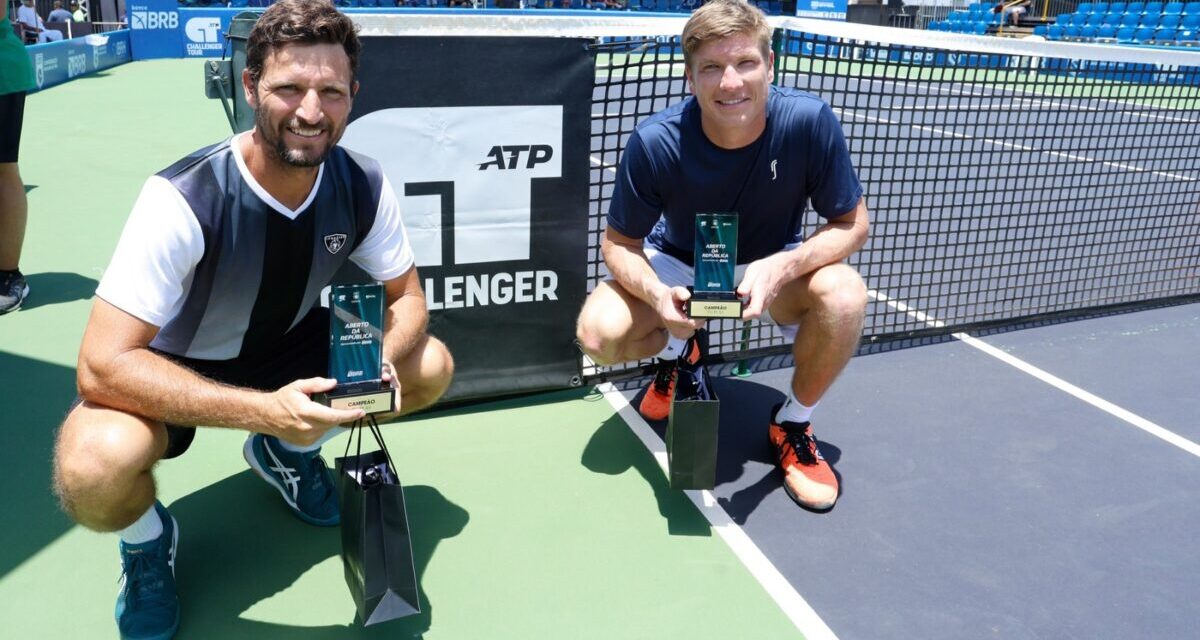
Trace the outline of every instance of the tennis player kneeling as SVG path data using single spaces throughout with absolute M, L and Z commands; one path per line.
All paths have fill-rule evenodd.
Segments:
M 454 364 L 444 344 L 426 334 L 426 304 L 393 189 L 375 161 L 338 147 L 358 86 L 355 79 L 360 45 L 353 23 L 326 0 L 280 0 L 265 11 L 250 34 L 243 82 L 246 99 L 256 112 L 254 129 L 194 153 L 145 181 L 101 284 L 82 341 L 78 367 L 79 398 L 62 426 L 55 450 L 54 483 L 64 509 L 77 522 L 93 530 L 118 532 L 123 571 L 115 614 L 122 638 L 171 638 L 181 623 L 174 574 L 179 525 L 157 498 L 152 468 L 160 460 L 179 456 L 189 447 L 198 425 L 250 432 L 242 451 L 247 461 L 299 519 L 314 525 L 338 525 L 339 511 L 332 475 L 319 454 L 320 446 L 362 415 L 361 409 L 335 410 L 310 400 L 310 394 L 331 389 L 336 381 L 327 378 L 329 312 L 319 306 L 320 293 L 347 259 L 384 284 L 386 302 L 383 343 L 384 378 L 402 389 L 399 405 L 405 413 L 433 404 L 449 385 Z
M 763 417 L 783 475 L 785 491 L 800 505 L 817 511 L 832 508 L 840 492 L 837 477 L 821 453 L 809 420 L 813 410 L 852 356 L 860 338 L 867 294 L 860 275 L 843 261 L 863 245 L 868 235 L 868 213 L 840 126 L 829 106 L 812 94 L 773 86 L 772 30 L 761 11 L 742 0 L 712 0 L 693 13 L 682 33 L 685 75 L 693 96 L 641 122 L 624 148 L 611 199 L 602 251 L 611 279 L 598 285 L 586 301 L 578 321 L 577 336 L 585 352 L 600 365 L 658 356 L 658 371 L 639 404 L 641 414 L 652 421 L 668 418 L 679 367 L 696 367 L 706 341 L 695 334 L 704 324 L 684 314 L 693 273 L 696 214 L 710 212 L 738 214 L 736 292 L 745 304 L 742 318 L 770 321 L 791 341 L 795 366 L 786 400 Z M 805 239 L 802 234 L 803 215 L 809 201 L 824 223 Z

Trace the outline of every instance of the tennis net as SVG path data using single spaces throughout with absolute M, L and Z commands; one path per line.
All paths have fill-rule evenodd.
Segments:
M 872 214 L 871 240 L 848 261 L 860 271 L 871 292 L 862 348 L 1160 303 L 1200 300 L 1200 152 L 1200 52 L 1179 48 L 1149 48 L 1039 41 L 886 28 L 784 17 L 775 20 L 776 84 L 810 91 L 828 102 L 839 117 Z M 607 277 L 599 247 L 617 164 L 626 139 L 640 120 L 687 96 L 678 38 L 684 18 L 501 16 L 406 17 L 356 16 L 365 32 L 459 35 L 585 36 L 595 38 L 597 55 L 592 121 L 589 288 Z M 789 354 L 789 347 L 771 326 L 722 320 L 711 325 L 715 360 Z M 644 372 L 649 362 L 597 368 L 584 360 L 585 379 L 617 378 Z
M 1200 131 L 1200 53 L 1181 49 L 1154 49 L 1018 40 L 789 19 L 776 22 L 777 84 L 812 92 L 829 103 L 840 120 L 872 215 L 871 240 L 848 261 L 859 270 L 871 291 L 863 347 L 1172 301 L 1190 301 L 1200 294 Z M 677 40 L 647 41 L 600 58 L 593 156 L 599 167 L 592 207 L 597 245 L 622 141 L 639 119 L 685 96 Z M 714 336 L 718 353 L 738 357 L 788 353 L 788 347 L 770 328 L 725 321 Z M 593 270 L 597 283 L 606 274 L 598 257 Z M 617 373 L 597 368 L 596 375 Z

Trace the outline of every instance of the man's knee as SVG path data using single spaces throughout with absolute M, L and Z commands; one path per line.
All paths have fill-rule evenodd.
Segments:
M 826 312 L 839 317 L 855 317 L 864 315 L 868 299 L 866 286 L 861 277 L 853 268 L 843 264 L 834 264 L 819 270 L 811 280 L 810 289 L 815 298 Z
M 580 347 L 592 361 L 599 365 L 611 365 L 623 361 L 622 354 L 624 341 L 628 339 L 632 324 L 631 314 L 621 295 L 616 292 L 611 284 L 606 282 L 597 287 L 588 298 L 577 320 L 576 337 Z
M 447 390 L 452 380 L 455 368 L 453 357 L 444 343 L 434 337 L 426 335 L 414 351 L 410 361 L 402 364 L 397 372 L 405 402 L 400 411 L 405 413 L 429 406 L 436 402 Z
M 162 425 L 121 412 L 84 403 L 72 410 L 61 427 L 55 448 L 53 471 L 53 487 L 65 512 L 80 524 L 98 530 L 116 530 L 126 525 L 145 509 L 140 496 L 131 490 L 141 475 L 149 470 L 166 449 L 166 433 Z

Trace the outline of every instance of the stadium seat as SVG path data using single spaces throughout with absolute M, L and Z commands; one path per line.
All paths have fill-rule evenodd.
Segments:
M 1177 30 L 1175 37 L 1176 41 L 1182 43 L 1195 43 L 1197 40 L 1197 31 L 1192 29 L 1185 28 Z
M 1075 40 L 1080 38 L 1082 34 L 1082 29 L 1087 27 L 1082 27 L 1071 25 L 1064 28 L 1063 33 L 1063 39 L 1071 40 Z
M 1163 9 L 1163 14 L 1182 14 L 1185 6 L 1183 2 L 1168 2 Z
M 1154 40 L 1161 43 L 1166 42 L 1174 42 L 1176 39 L 1176 33 L 1177 29 L 1173 28 L 1161 27 L 1155 31 Z
M 1097 2 L 1091 4 L 1091 10 L 1087 13 L 1108 13 L 1108 4 L 1103 2 Z M 1077 9 L 1077 12 L 1083 13 L 1082 12 Z
M 1163 7 L 1163 3 L 1158 1 L 1147 1 L 1145 7 L 1144 14 L 1158 14 L 1162 13 Z
M 1116 35 L 1117 29 L 1114 25 L 1104 25 L 1099 28 L 1098 33 L 1093 37 L 1109 40 L 1115 39 Z
M 1125 13 L 1128 15 L 1133 15 L 1137 16 L 1142 14 L 1144 11 L 1144 2 L 1130 2 L 1126 7 Z
M 1187 2 L 1184 9 L 1184 15 L 1200 15 L 1200 2 Z
M 1074 14 L 1069 22 L 1072 25 L 1081 27 L 1086 25 L 1090 19 L 1094 16 L 1100 21 L 1102 22 L 1103 17 L 1103 13 L 1094 13 L 1090 14 Z
M 1061 40 L 1063 36 L 1064 27 L 1057 24 L 1048 25 L 1046 37 L 1050 40 Z
M 1079 37 L 1086 40 L 1091 40 L 1097 37 L 1100 27 L 1093 25 L 1087 25 L 1080 29 Z
M 1091 13 L 1093 9 L 1093 3 L 1081 3 L 1076 7 L 1076 12 L 1081 13 Z
M 1043 24 L 1039 24 L 1034 26 L 1033 31 L 1034 35 L 1040 36 L 1044 38 L 1048 36 L 1048 25 Z
M 1181 20 L 1181 16 L 1177 14 L 1164 14 L 1158 26 L 1161 28 L 1174 29 L 1180 25 Z
M 1100 24 L 1105 24 L 1118 25 L 1121 21 L 1125 15 L 1124 13 L 1109 13 L 1104 15 L 1103 22 Z
M 1122 18 L 1118 26 L 1127 27 L 1135 27 L 1139 25 L 1142 16 L 1130 13 L 1126 13 Z
M 1107 14 L 1092 13 L 1087 16 L 1084 25 L 1078 25 L 1080 26 L 1093 25 L 1098 27 L 1099 25 L 1103 24 L 1107 17 Z
M 1147 14 L 1143 16 L 1139 24 L 1142 27 L 1150 27 L 1154 28 L 1158 26 L 1163 16 L 1158 13 L 1153 14 Z
M 1151 27 L 1142 27 L 1137 29 L 1134 35 L 1134 40 L 1138 42 L 1148 42 L 1153 41 L 1155 33 L 1155 29 Z
M 1123 14 L 1126 12 L 1126 3 L 1122 2 L 1115 2 L 1110 4 L 1108 9 L 1108 13 Z
M 1116 38 L 1118 43 L 1131 43 L 1135 41 L 1135 29 L 1130 27 L 1123 27 L 1117 30 Z
M 973 32 L 977 35 L 986 35 L 990 26 L 988 22 L 975 22 L 973 28 Z

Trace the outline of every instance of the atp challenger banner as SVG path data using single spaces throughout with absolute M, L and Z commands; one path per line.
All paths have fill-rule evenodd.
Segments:
M 590 113 L 594 63 L 587 39 L 491 37 L 365 37 L 359 77 L 361 86 L 342 145 L 380 160 L 399 201 L 431 314 L 430 332 L 447 343 L 456 361 L 456 375 L 446 399 L 464 399 L 578 385 L 578 351 L 574 343 L 575 319 L 586 293 Z

